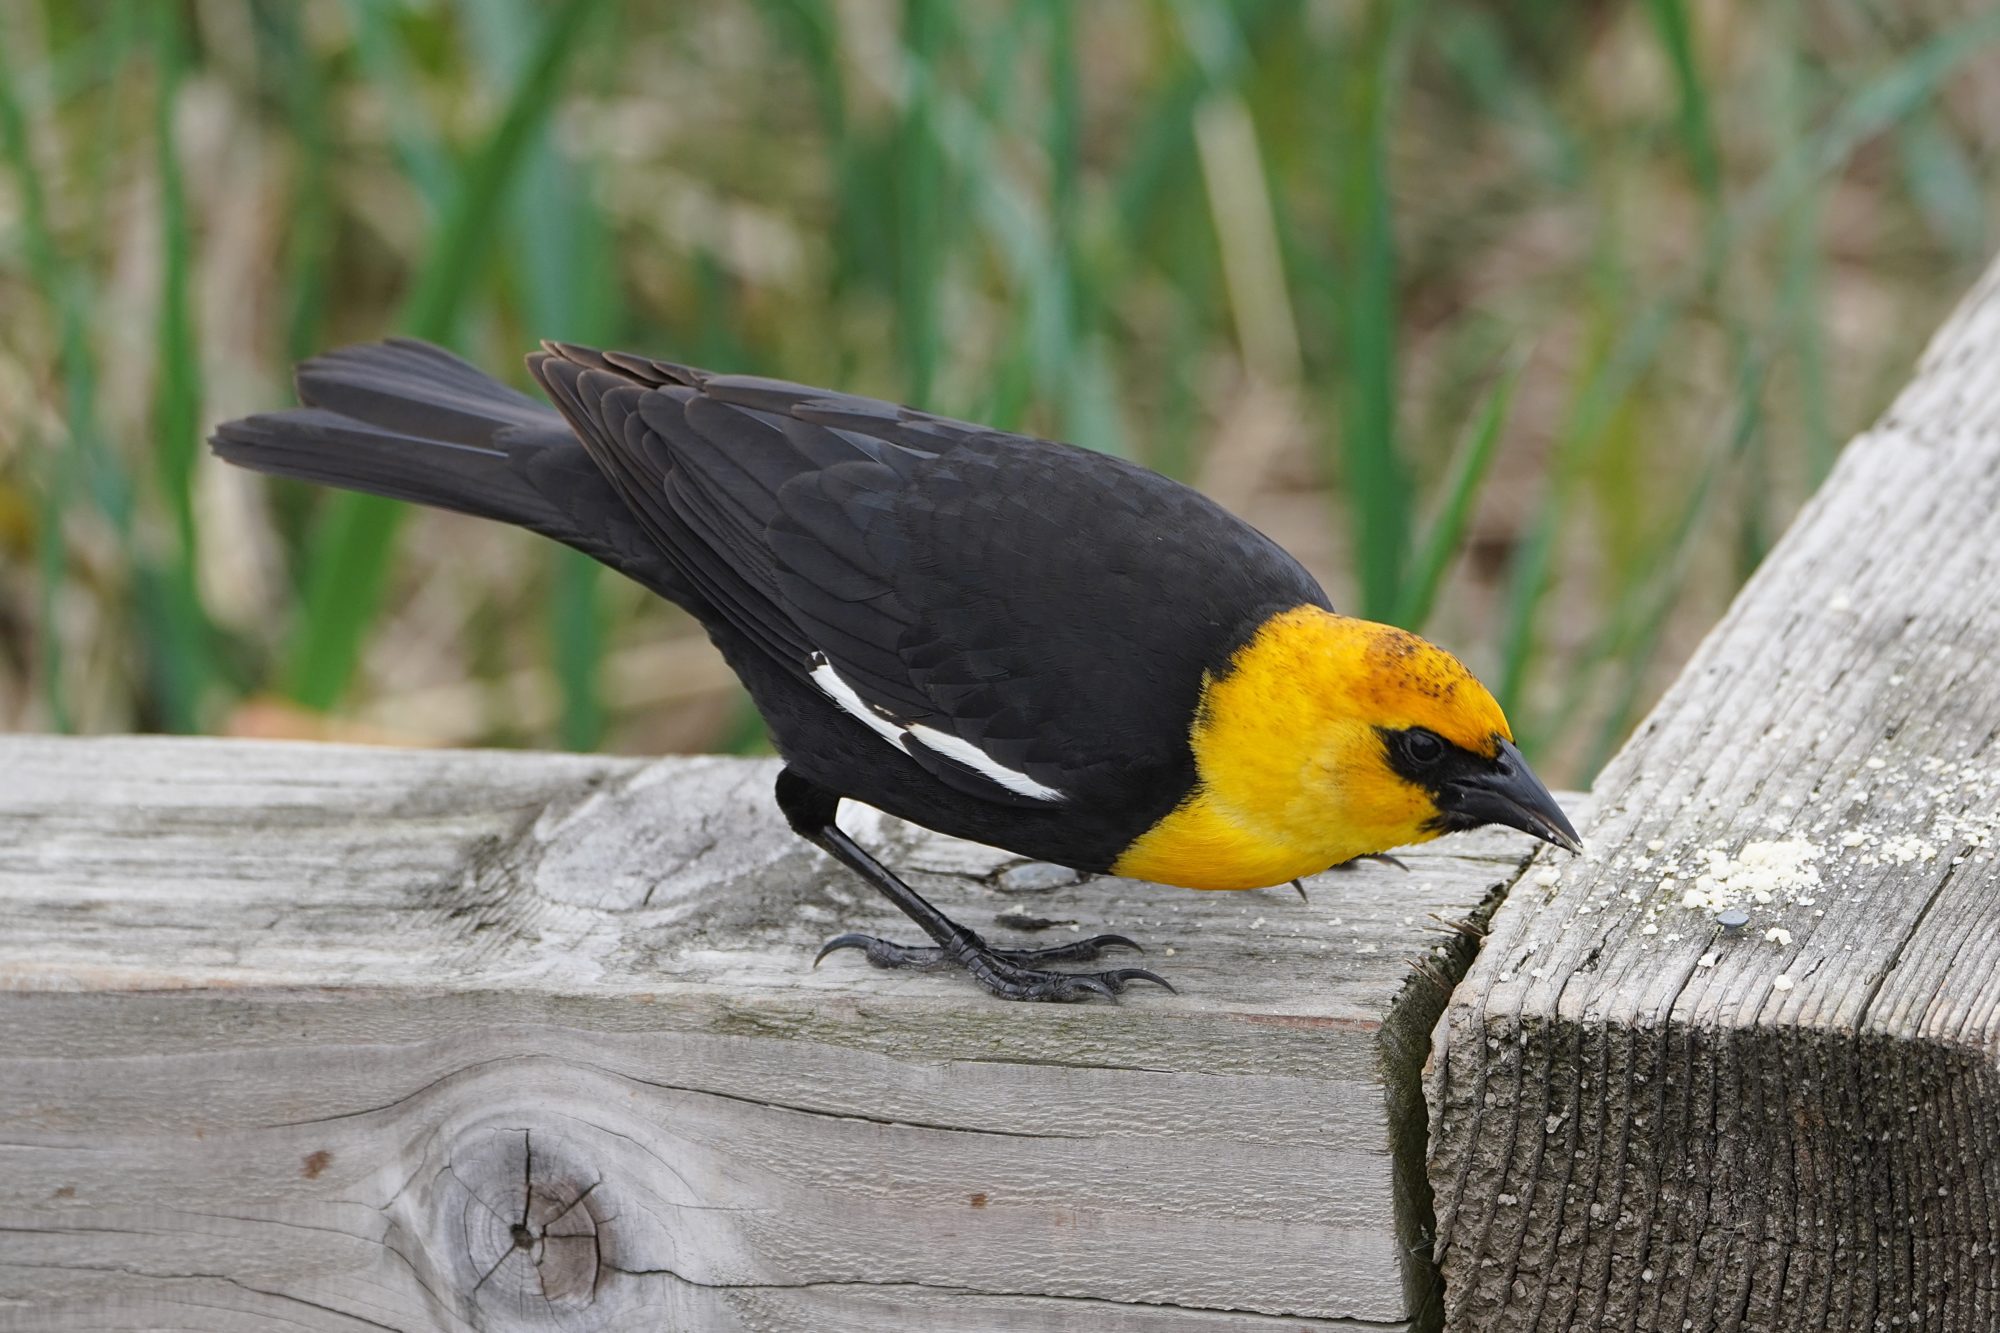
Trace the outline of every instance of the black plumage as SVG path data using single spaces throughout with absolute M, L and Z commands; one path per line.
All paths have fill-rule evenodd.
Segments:
M 512 522 L 582 550 L 689 610 L 705 627 L 761 708 L 792 777 L 779 794 L 794 824 L 924 918 L 881 882 L 889 872 L 825 841 L 834 803 L 847 796 L 932 828 L 1085 870 L 1103 870 L 1195 784 L 1185 720 L 1197 710 L 1203 683 L 1274 612 L 1327 599 L 1299 563 L 1262 535 L 1191 489 L 1116 458 L 807 386 L 553 343 L 529 367 L 559 410 L 553 413 L 434 346 L 400 340 L 339 351 L 304 364 L 297 383 L 305 409 L 250 418 L 218 429 L 215 451 L 238 464 Z M 1093 987 L 1034 981 L 988 987 L 1045 999 L 1103 992 L 1140 973 L 1128 969 Z M 954 961 L 977 937 L 948 923 L 928 932 Z M 1029 978 L 1077 978 L 1020 966 Z

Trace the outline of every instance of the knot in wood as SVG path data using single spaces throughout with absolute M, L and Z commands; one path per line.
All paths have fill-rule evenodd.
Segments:
M 605 1268 L 597 1188 L 603 1178 L 560 1131 L 486 1123 L 455 1135 L 447 1146 L 448 1159 L 432 1191 L 430 1238 L 448 1251 L 444 1258 L 456 1290 L 487 1316 L 483 1327 L 522 1328 L 575 1327 L 574 1314 L 593 1305 Z

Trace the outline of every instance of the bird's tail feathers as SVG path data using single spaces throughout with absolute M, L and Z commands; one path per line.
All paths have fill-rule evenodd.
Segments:
M 675 600 L 685 600 L 680 581 L 558 414 L 438 347 L 407 339 L 341 348 L 303 363 L 296 374 L 301 409 L 252 416 L 220 425 L 209 443 L 218 457 L 247 468 L 520 525 L 581 550 Z

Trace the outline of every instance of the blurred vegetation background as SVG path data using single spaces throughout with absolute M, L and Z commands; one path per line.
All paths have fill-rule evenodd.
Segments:
M 757 747 L 762 729 L 693 625 L 635 588 L 521 532 L 252 478 L 208 460 L 200 439 L 216 420 L 288 402 L 288 364 L 321 348 L 401 330 L 440 340 L 520 382 L 520 354 L 545 335 L 876 394 L 1127 454 L 1205 488 L 1302 555 L 1346 609 L 1426 628 L 1490 680 L 1551 777 L 1583 783 L 1672 674 L 1851 435 L 1886 406 L 1925 338 L 1988 258 L 2000 137 L 2000 17 L 1976 0 L 1653 0 L 1629 4 L 1427 0 L 992 0 L 185 0 L 0 0 L 0 727 L 89 731 L 152 729 L 648 751 Z

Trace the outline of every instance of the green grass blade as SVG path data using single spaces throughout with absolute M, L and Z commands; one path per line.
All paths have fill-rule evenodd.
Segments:
M 1514 555 L 1504 603 L 1497 696 L 1502 707 L 1516 722 L 1517 737 L 1529 754 L 1540 729 L 1520 717 L 1530 671 L 1539 647 L 1537 630 L 1564 521 L 1574 507 L 1574 497 L 1584 475 L 1584 462 L 1666 343 L 1680 308 L 1678 302 L 1658 301 L 1620 325 L 1608 349 L 1590 362 L 1546 469 L 1543 497 Z
M 270 12 L 270 29 L 260 49 L 276 94 L 284 100 L 296 146 L 297 178 L 288 200 L 285 250 L 286 347 L 289 361 L 297 362 L 319 351 L 331 299 L 335 233 L 334 154 L 329 123 L 329 74 L 309 42 L 303 13 L 290 6 L 278 6 Z
M 2000 11 L 1983 10 L 1959 23 L 1947 27 L 1881 73 L 1844 103 L 1818 144 L 1812 165 L 1821 170 L 1837 170 L 1862 143 L 1933 104 L 1940 85 L 1964 62 L 2000 40 Z
M 1677 131 L 1701 192 L 1713 209 L 1719 209 L 1722 195 L 1722 165 L 1714 133 L 1705 80 L 1696 60 L 1690 20 L 1683 0 L 1650 0 L 1649 9 L 1666 52 L 1678 94 Z
M 1404 601 L 1394 623 L 1419 632 L 1427 623 L 1446 572 L 1461 543 L 1511 409 L 1513 395 L 1527 363 L 1526 353 L 1513 355 L 1484 398 L 1470 430 L 1456 450 L 1445 483 L 1442 502 L 1428 524 L 1405 585 Z
M 1814 185 L 1799 189 L 1782 211 L 1780 246 L 1780 315 L 1789 340 L 1799 403 L 1800 430 L 1808 484 L 1815 488 L 1829 474 L 1837 446 L 1831 416 L 1822 292 L 1824 278 L 1820 237 L 1822 189 Z M 1787 157 L 1799 154 L 1806 141 L 1809 112 L 1808 63 L 1804 45 L 1803 0 L 1785 0 L 1778 11 L 1787 56 L 1781 61 L 1775 83 L 1775 122 Z
M 1399 326 L 1397 260 L 1393 227 L 1388 144 L 1418 5 L 1410 0 L 1382 0 L 1364 7 L 1349 68 L 1345 107 L 1346 145 L 1336 162 L 1336 206 L 1341 220 L 1346 270 L 1341 306 L 1345 369 L 1340 440 L 1347 505 L 1363 616 L 1380 620 L 1397 614 L 1412 522 L 1410 478 L 1399 449 L 1397 425 L 1398 375 L 1396 340 Z
M 1079 445 L 1123 455 L 1128 437 L 1112 373 L 1102 348 L 1079 330 L 1092 304 L 1066 268 L 1057 217 L 1006 171 L 997 129 L 990 117 L 1003 110 L 997 102 L 984 106 L 950 89 L 926 89 L 942 167 L 966 195 L 965 209 L 976 225 L 971 234 L 990 243 L 1018 296 L 1008 359 L 988 396 L 990 408 L 1001 418 L 1015 417 L 1028 399 L 1048 392 L 1061 410 L 1066 435 Z M 1003 45 L 1019 38 L 1019 32 L 1004 29 L 996 39 Z M 916 66 L 912 77 L 928 81 L 932 70 Z
M 1428 38 L 1444 61 L 1458 75 L 1480 109 L 1497 122 L 1514 128 L 1521 157 L 1554 188 L 1572 189 L 1583 176 L 1585 153 L 1574 131 L 1549 100 L 1541 78 L 1522 66 L 1510 48 L 1495 12 L 1482 7 L 1442 6 L 1429 26 Z
M 1705 78 L 1696 60 L 1690 16 L 1682 0 L 1652 0 L 1650 8 L 1676 80 L 1679 110 L 1677 130 L 1704 202 L 1706 239 L 1700 285 L 1704 297 L 1720 309 L 1738 382 L 1754 384 L 1760 377 L 1744 374 L 1750 362 L 1750 336 L 1743 319 L 1733 310 L 1728 287 L 1720 280 L 1733 253 L 1730 218 L 1723 195 L 1721 155 L 1715 136 Z M 1763 436 L 1755 433 L 1747 440 L 1746 479 L 1738 533 L 1738 573 L 1744 578 L 1760 563 L 1770 541 L 1772 491 Z
M 197 538 L 193 506 L 194 466 L 200 450 L 200 410 L 202 391 L 190 289 L 193 258 L 185 189 L 174 139 L 175 109 L 183 64 L 180 10 L 171 6 L 156 10 L 155 148 L 159 181 L 162 261 L 153 442 L 157 486 L 170 520 L 170 551 L 150 613 L 159 624 L 153 667 L 157 707 L 166 728 L 187 733 L 201 730 L 204 698 L 217 683 L 212 630 L 201 604 L 196 577 Z
M 817 121 L 828 145 L 835 216 L 833 232 L 832 296 L 837 300 L 850 297 L 856 285 L 873 285 L 890 292 L 895 288 L 892 232 L 881 143 L 848 115 L 848 66 L 842 44 L 840 11 L 836 5 L 820 0 L 758 0 L 758 9 L 780 42 L 803 58 L 810 74 Z
M 1197 117 L 1196 142 L 1225 280 L 1228 304 L 1235 324 L 1240 355 L 1248 371 L 1275 385 L 1293 386 L 1303 378 L 1300 342 L 1284 266 L 1283 246 L 1259 137 L 1246 103 L 1234 94 L 1216 94 L 1203 105 Z
M 368 83 L 389 105 L 389 137 L 404 175 L 431 207 L 441 213 L 447 206 L 457 172 L 432 120 L 415 94 L 422 82 L 399 28 L 398 18 L 403 6 L 392 0 L 347 0 L 346 7 L 357 62 Z
M 502 118 L 456 184 L 431 254 L 405 312 L 404 323 L 416 336 L 443 341 L 451 337 L 474 280 L 495 239 L 492 217 L 528 150 L 553 111 L 565 71 L 593 17 L 605 8 L 605 0 L 568 0 L 545 25 L 533 59 L 515 85 Z
M 1929 107 L 1943 85 L 1964 63 L 2000 42 L 2000 10 L 1987 9 L 1942 30 L 1881 71 L 1841 102 L 1823 128 L 1780 159 L 1760 180 L 1732 218 L 1732 240 L 1740 243 L 1743 233 L 1789 206 L 1800 192 L 1841 171 L 1862 145 Z
M 538 127 L 552 111 L 564 71 L 592 17 L 603 8 L 603 0 L 569 0 L 546 22 L 533 61 L 515 85 L 501 119 L 456 183 L 401 323 L 414 336 L 449 343 L 480 266 L 490 253 L 495 237 L 492 216 Z M 334 705 L 352 677 L 368 630 L 379 614 L 402 508 L 391 501 L 344 492 L 332 498 L 310 544 L 302 598 L 303 616 L 286 676 L 288 691 L 299 704 L 322 710 Z
M 1722 448 L 1710 450 L 1675 521 L 1650 564 L 1654 574 L 1624 598 L 1621 613 L 1605 637 L 1605 645 L 1588 653 L 1576 695 L 1587 692 L 1587 680 L 1599 663 L 1614 657 L 1622 664 L 1613 700 L 1585 753 L 1580 778 L 1587 783 L 1607 762 L 1634 722 L 1640 692 L 1660 638 L 1686 580 L 1715 505 L 1721 479 L 1732 463 L 1746 460 L 1763 427 L 1761 383 L 1766 361 L 1753 352 L 1743 363 L 1731 429 Z
M 1937 111 L 1924 110 L 1909 118 L 1897 136 L 1898 154 L 1910 194 L 1933 230 L 1959 255 L 1979 258 L 1988 252 L 1989 221 L 1985 193 L 1965 147 Z
M 562 697 L 557 739 L 565 749 L 593 752 L 603 744 L 610 721 L 601 686 L 604 660 L 609 648 L 601 565 L 582 553 L 563 546 L 549 551 L 550 599 L 547 624 L 551 664 Z
M 939 203 L 948 188 L 936 125 L 936 83 L 949 50 L 953 11 L 930 0 L 906 0 L 903 10 L 903 56 L 907 86 L 896 132 L 894 172 L 888 185 L 893 198 L 896 334 L 911 402 L 921 405 L 929 402 L 938 366 L 941 303 L 945 248 Z
M 621 303 L 612 259 L 616 247 L 609 225 L 596 206 L 584 170 L 558 152 L 546 122 L 536 130 L 510 194 L 507 209 L 509 250 L 519 275 L 523 308 L 534 335 L 601 345 L 614 339 Z M 561 701 L 557 738 L 565 748 L 587 752 L 601 746 L 609 722 L 600 682 L 608 644 L 601 564 L 567 547 L 548 548 L 549 592 L 547 615 L 548 650 Z M 532 31 L 532 12 L 525 0 L 459 0 L 486 68 L 517 77 L 533 56 L 524 36 Z
M 58 593 L 68 577 L 68 554 L 61 521 L 75 496 L 74 450 L 62 449 L 40 454 L 48 463 L 33 480 L 41 495 L 36 507 L 42 516 L 36 527 L 38 640 L 36 646 L 45 706 L 54 729 L 68 733 L 75 726 L 69 697 L 63 645 L 57 629 Z M 0 24 L 0 152 L 17 183 L 19 216 L 15 225 L 29 277 L 67 324 L 63 287 L 47 228 L 45 192 L 30 149 L 25 113 L 19 100 L 7 24 Z
M 70 574 L 63 520 L 71 504 L 86 497 L 102 513 L 113 531 L 124 536 L 133 532 L 134 486 L 104 433 L 98 411 L 98 373 L 91 338 L 91 290 L 85 270 L 62 253 L 49 219 L 48 190 L 32 151 L 14 55 L 7 42 L 7 25 L 0 24 L 0 154 L 18 182 L 20 244 L 29 277 L 54 311 L 57 330 L 56 362 L 63 382 L 67 441 L 47 471 L 37 539 L 38 610 L 43 628 L 40 645 L 44 698 L 56 728 L 70 731 L 77 721 L 67 692 L 68 668 L 56 627 L 59 601 Z M 101 34 L 103 73 L 124 68 L 133 40 L 133 8 L 128 4 L 115 7 Z M 156 627 L 143 622 L 141 644 L 149 668 L 163 655 Z M 99 135 L 93 143 L 91 165 L 101 166 L 111 136 Z M 130 553 L 142 585 L 148 576 L 148 556 L 137 550 Z M 108 182 L 101 170 L 88 175 L 100 191 Z

